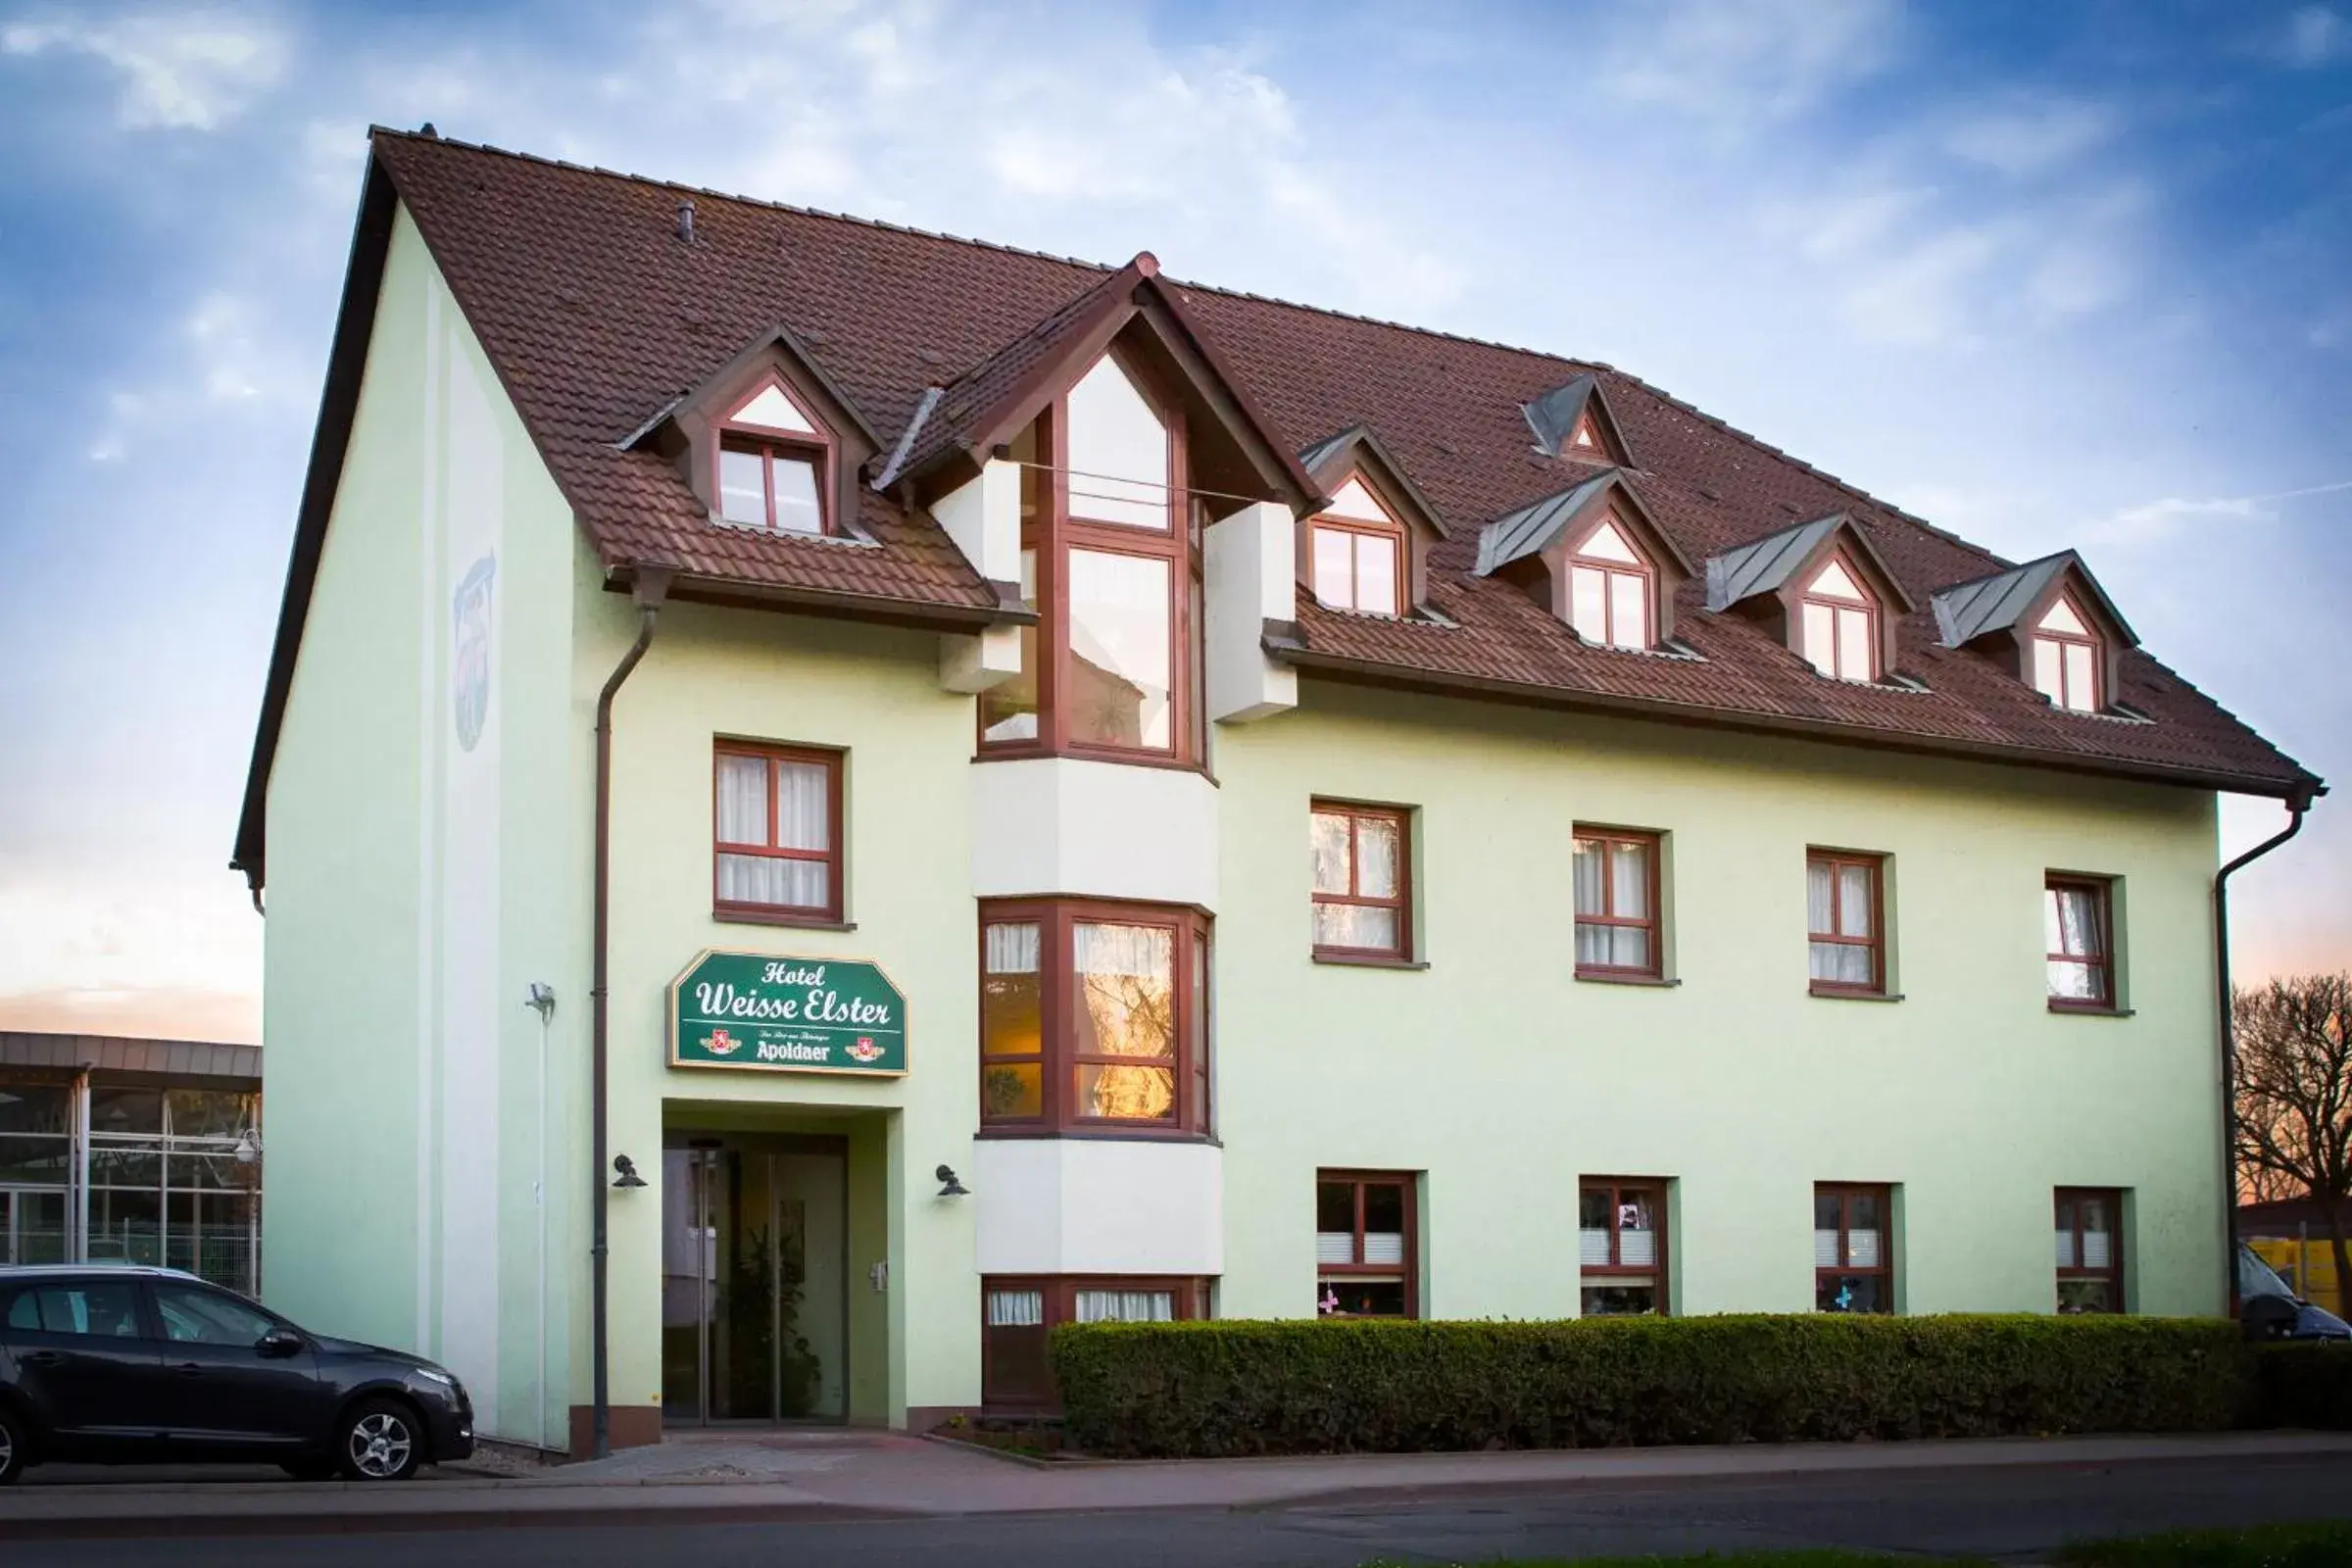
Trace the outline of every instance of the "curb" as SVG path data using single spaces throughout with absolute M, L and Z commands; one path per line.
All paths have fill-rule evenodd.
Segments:
M 556 1529 L 699 1524 L 879 1522 L 926 1517 L 901 1510 L 827 1503 L 670 1506 L 647 1505 L 579 1509 L 439 1509 L 318 1514 L 259 1513 L 135 1517 L 83 1515 L 49 1519 L 0 1519 L 0 1534 L 11 1542 L 179 1539 L 233 1539 L 407 1534 L 459 1530 Z

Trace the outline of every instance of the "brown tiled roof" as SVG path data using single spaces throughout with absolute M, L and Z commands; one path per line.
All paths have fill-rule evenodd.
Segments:
M 1160 278 L 1202 346 L 1288 458 L 1334 431 L 1365 424 L 1449 529 L 1431 558 L 1431 601 L 1453 625 L 1349 616 L 1305 602 L 1275 651 L 1307 668 L 1494 690 L 1512 697 L 1830 734 L 1864 743 L 1968 751 L 2285 796 L 2317 780 L 2144 652 L 2125 654 L 2117 697 L 2150 722 L 2060 712 L 1983 653 L 1938 647 L 1932 595 L 2009 564 L 1610 368 Z M 930 517 L 869 491 L 861 514 L 871 545 L 777 537 L 714 525 L 676 470 L 657 455 L 616 445 L 760 333 L 784 322 L 885 443 L 898 443 L 930 388 L 948 388 L 909 453 L 954 436 L 959 393 L 977 406 L 1072 326 L 1119 270 L 421 137 L 377 130 L 376 167 L 409 209 L 562 489 L 609 567 L 653 564 L 791 600 L 946 620 L 991 614 L 997 599 Z M 1474 575 L 1481 527 L 1592 471 L 1538 450 L 1522 405 L 1589 371 L 1642 468 L 1629 477 L 1662 530 L 1692 563 L 1813 517 L 1844 512 L 1921 610 L 1901 619 L 1898 663 L 1926 692 L 1829 681 L 1741 615 L 1706 612 L 1703 576 L 1683 585 L 1675 626 L 1696 659 L 1590 648 L 1511 585 Z M 238 864 L 259 867 L 258 808 L 318 542 L 340 460 L 331 429 L 357 390 L 332 367 L 249 789 Z M 386 193 L 371 181 L 334 352 L 344 362 L 371 308 L 359 289 L 380 266 Z M 694 243 L 678 238 L 677 207 L 695 202 Z

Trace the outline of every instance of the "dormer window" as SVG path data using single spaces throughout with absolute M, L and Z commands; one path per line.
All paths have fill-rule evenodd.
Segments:
M 1317 599 L 1328 608 L 1392 617 L 1401 612 L 1405 534 L 1403 528 L 1367 489 L 1360 477 L 1350 476 L 1334 496 L 1328 509 L 1315 516 L 1310 526 L 1311 587 Z
M 1567 443 L 1569 449 L 1601 457 L 1606 457 L 1606 449 L 1590 414 L 1579 418 Z
M 1654 569 L 1630 541 L 1614 513 L 1603 519 L 1570 554 L 1570 623 L 1587 642 L 1621 649 L 1642 650 L 1655 646 Z
M 826 436 L 775 378 L 766 380 L 722 422 L 717 453 L 718 514 L 730 523 L 784 534 L 815 537 L 831 531 L 825 501 L 825 468 L 831 446 Z
M 2086 616 L 2067 596 L 2056 599 L 2038 620 L 2032 635 L 2033 683 L 2054 706 L 2076 711 L 2096 712 L 2103 707 L 2099 675 L 2104 651 Z
M 1863 585 L 1857 570 L 1841 556 L 1832 556 L 1801 592 L 1801 654 L 1821 674 L 1838 679 L 1867 683 L 1879 679 L 1879 609 L 1875 599 Z

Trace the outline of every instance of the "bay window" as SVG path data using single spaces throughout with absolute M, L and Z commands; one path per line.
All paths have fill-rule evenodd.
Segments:
M 1657 978 L 1661 972 L 1659 895 L 1660 841 L 1656 835 L 1580 827 L 1575 830 L 1573 867 L 1575 921 L 1575 971 L 1580 978 L 1610 979 Z
M 1208 932 L 1205 919 L 1193 910 L 1056 900 L 983 905 L 980 1086 L 982 1129 L 996 1134 L 1045 1134 L 1075 1130 L 1203 1136 L 1207 1129 L 1206 972 Z
M 718 918 L 790 923 L 836 923 L 842 918 L 842 753 L 723 741 L 714 747 L 714 912 Z
M 1815 1193 L 1814 1251 L 1817 1311 L 1887 1314 L 1893 1312 L 1894 1277 L 1891 1242 L 1891 1190 L 1884 1186 L 1819 1185 Z
M 1582 1277 L 1581 1311 L 1584 1316 L 1665 1314 L 1669 1309 L 1666 1284 L 1665 1187 L 1661 1182 L 1587 1177 L 1580 1190 L 1579 1244 Z
M 1207 1316 L 1208 1282 L 1195 1277 L 1129 1276 L 1080 1277 L 1060 1276 L 1016 1277 L 991 1276 L 983 1280 L 982 1396 L 985 1405 L 1002 1408 L 1048 1408 L 1058 1402 L 1047 1350 L 1051 1329 L 1064 1323 L 1188 1321 Z
M 2046 880 L 2043 900 L 2048 1005 L 2055 1010 L 2103 1010 L 2115 1005 L 2111 954 L 2111 885 L 2100 879 L 2052 876 Z
M 2057 1310 L 2060 1314 L 2118 1313 L 2126 1311 L 2120 1236 L 2123 1194 L 2114 1190 L 2060 1188 L 2054 1192 Z
M 1327 1316 L 1418 1317 L 1417 1242 L 1415 1231 L 1415 1177 L 1409 1173 L 1318 1171 L 1316 1183 L 1316 1255 L 1318 1274 L 1318 1313 Z
M 987 756 L 1057 754 L 1198 762 L 1202 753 L 1195 689 L 1203 512 L 1187 501 L 1183 421 L 1114 351 L 1107 352 L 1011 445 L 1010 457 L 1022 465 L 1022 589 L 1041 618 L 1021 635 L 1021 672 L 980 700 L 980 750 Z
M 1886 981 L 1883 857 L 1813 850 L 1807 860 L 1808 964 L 1811 991 L 1818 995 L 1884 995 Z

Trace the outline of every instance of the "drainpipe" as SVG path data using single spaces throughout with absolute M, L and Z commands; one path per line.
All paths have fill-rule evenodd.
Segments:
M 639 566 L 633 573 L 633 594 L 640 620 L 637 636 L 601 689 L 596 715 L 591 1015 L 592 1019 L 591 1101 L 592 1181 L 592 1450 L 594 1458 L 607 1458 L 611 1452 L 609 1369 L 608 1258 L 608 1015 L 612 711 L 615 695 L 647 652 L 654 635 L 658 613 L 669 586 L 669 571 Z
M 2234 1317 L 2237 1304 L 2237 1263 L 2238 1239 L 2234 1136 L 2234 1034 L 2233 996 L 2228 915 L 2228 884 L 2231 874 L 2296 837 L 2322 786 L 2307 782 L 2284 800 L 2291 818 L 2283 830 L 2222 866 L 2213 882 L 2215 950 L 2219 994 L 2220 1062 L 2220 1101 L 2223 1119 L 2222 1162 L 2225 1226 L 2225 1308 Z

